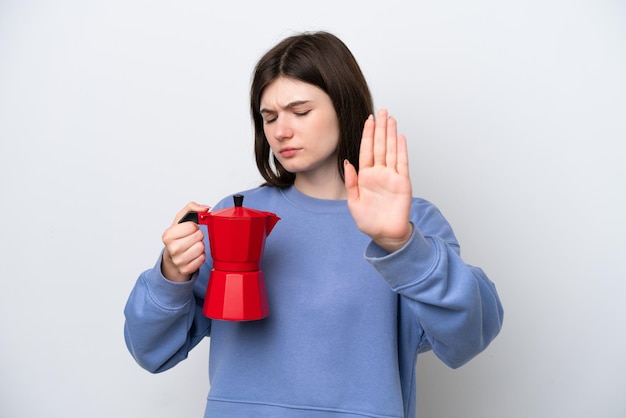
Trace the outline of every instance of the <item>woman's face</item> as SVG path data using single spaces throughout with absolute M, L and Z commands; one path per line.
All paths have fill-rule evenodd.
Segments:
M 260 112 L 263 118 L 265 136 L 276 158 L 287 171 L 300 175 L 328 174 L 328 169 L 337 172 L 337 147 L 339 139 L 339 125 L 337 116 L 330 97 L 318 87 L 292 78 L 279 77 L 266 87 L 261 97 Z

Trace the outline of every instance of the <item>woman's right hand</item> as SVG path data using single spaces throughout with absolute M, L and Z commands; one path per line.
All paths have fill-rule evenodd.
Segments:
M 206 259 L 205 250 L 205 246 L 203 240 L 203 234 L 198 225 L 193 222 L 188 222 L 178 223 L 183 216 L 189 211 L 202 212 L 208 211 L 210 207 L 205 205 L 201 205 L 191 201 L 183 210 L 179 212 L 170 227 L 163 232 L 162 238 L 165 248 L 163 255 L 161 268 L 163 276 L 171 281 L 182 282 L 190 280 L 192 274 L 199 269 Z

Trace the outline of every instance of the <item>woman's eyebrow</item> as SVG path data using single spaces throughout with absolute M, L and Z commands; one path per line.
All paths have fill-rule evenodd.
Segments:
M 295 101 L 290 103 L 284 108 L 289 109 L 296 107 L 307 104 L 311 101 L 309 100 L 298 100 L 300 101 Z
M 284 109 L 290 109 L 303 105 L 307 104 L 311 102 L 310 100 L 298 100 L 288 103 L 285 107 L 284 105 Z M 277 113 L 274 111 L 269 109 L 263 108 L 260 111 L 261 114 L 270 114 Z

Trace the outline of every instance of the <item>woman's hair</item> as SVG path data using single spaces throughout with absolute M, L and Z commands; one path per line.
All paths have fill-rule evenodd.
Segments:
M 260 110 L 261 98 L 266 87 L 281 76 L 293 78 L 318 87 L 330 97 L 337 115 L 339 126 L 338 159 L 337 163 L 341 178 L 344 179 L 343 162 L 346 158 L 358 169 L 358 158 L 363 126 L 366 119 L 373 111 L 373 101 L 366 81 L 353 55 L 344 43 L 338 37 L 326 32 L 306 32 L 288 37 L 267 52 L 256 65 L 251 86 L 250 102 L 255 134 L 255 154 L 257 166 L 267 185 L 279 187 L 288 187 L 294 183 L 295 174 L 287 171 L 272 154 L 263 127 L 263 120 Z

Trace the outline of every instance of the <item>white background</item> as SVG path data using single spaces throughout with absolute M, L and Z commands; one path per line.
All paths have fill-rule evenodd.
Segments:
M 160 236 L 178 211 L 191 199 L 211 205 L 228 193 L 255 186 L 260 181 L 254 165 L 247 97 L 252 67 L 265 50 L 294 31 L 324 29 L 339 35 L 354 52 L 371 86 L 377 107 L 388 107 L 409 139 L 414 193 L 433 201 L 453 224 L 467 262 L 482 266 L 496 283 L 506 310 L 503 332 L 485 352 L 460 370 L 449 370 L 431 354 L 421 355 L 418 368 L 419 417 L 622 417 L 626 415 L 626 284 L 626 158 L 626 4 L 617 0 L 445 1 L 283 1 L 245 2 L 108 0 L 99 2 L 0 0 L 0 417 L 200 417 L 208 387 L 206 340 L 179 366 L 161 375 L 150 375 L 134 363 L 123 342 L 123 306 L 138 274 L 153 264 L 161 247 Z

